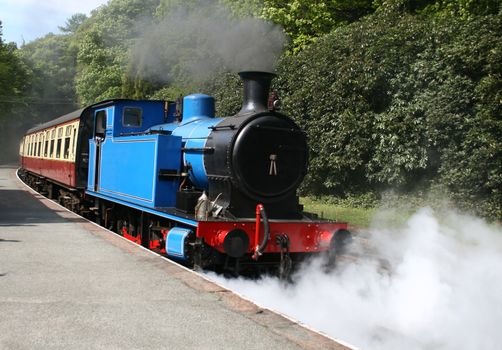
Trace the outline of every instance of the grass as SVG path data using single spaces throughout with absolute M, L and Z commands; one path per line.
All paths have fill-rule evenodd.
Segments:
M 423 193 L 419 192 L 412 194 L 400 194 L 389 191 L 385 193 L 379 194 L 368 193 L 360 195 L 348 196 L 344 198 L 329 195 L 300 197 L 300 201 L 304 206 L 305 211 L 317 214 L 321 218 L 334 220 L 347 223 L 355 228 L 382 227 L 388 228 L 391 227 L 395 228 L 402 227 L 418 209 L 426 207 L 432 208 L 435 212 L 440 213 L 453 210 L 462 213 L 477 216 L 472 210 L 461 210 L 456 207 L 456 203 L 447 193 L 439 192 L 427 192 Z
M 314 213 L 319 215 L 319 217 L 348 223 L 352 226 L 361 227 L 368 227 L 373 217 L 377 212 L 377 208 L 364 208 L 350 207 L 332 204 L 322 200 L 309 197 L 303 197 L 299 200 L 304 206 L 305 211 Z
M 361 197 L 357 197 L 345 199 L 340 199 L 336 197 L 325 196 L 323 197 L 301 197 L 300 201 L 304 206 L 305 211 L 317 214 L 322 218 L 334 220 L 342 222 L 346 222 L 351 226 L 358 228 L 367 228 L 372 224 L 377 226 L 390 227 L 400 227 L 406 224 L 409 218 L 420 208 L 428 206 L 440 209 L 445 207 L 444 202 L 436 201 L 427 201 L 423 199 L 407 196 L 389 197 L 383 200 L 376 200 L 369 198 Z

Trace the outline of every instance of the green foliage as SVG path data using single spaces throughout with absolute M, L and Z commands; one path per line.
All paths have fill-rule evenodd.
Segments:
M 233 73 L 221 73 L 223 74 L 216 75 L 210 80 L 205 82 L 202 91 L 213 96 L 215 99 L 216 106 L 215 107 L 217 116 L 227 116 L 236 114 L 242 106 L 242 92 L 243 88 L 241 80 L 237 74 Z
M 49 34 L 44 37 L 31 42 L 23 46 L 20 52 L 20 56 L 28 67 L 31 80 L 31 87 L 28 92 L 28 98 L 36 102 L 44 103 L 45 108 L 52 116 L 57 115 L 61 112 L 70 110 L 76 106 L 74 80 L 76 72 L 76 52 L 71 45 L 71 37 L 68 35 L 59 35 Z M 40 119 L 45 119 L 42 115 Z
M 356 195 L 349 194 L 344 198 L 334 196 L 326 195 L 310 196 L 306 197 L 313 201 L 314 201 L 328 205 L 332 205 L 340 207 L 355 208 L 359 208 L 368 209 L 375 208 L 381 205 L 380 198 L 378 194 L 371 192 L 367 192 L 367 193 Z
M 65 25 L 64 26 L 60 26 L 58 27 L 60 31 L 67 34 L 71 34 L 76 33 L 81 24 L 87 19 L 87 18 L 86 14 L 78 13 L 73 15 L 67 20 Z
M 21 98 L 27 87 L 26 80 L 27 73 L 26 68 L 20 59 L 19 59 L 17 47 L 14 43 L 4 43 L 2 39 L 2 25 L 0 20 L 0 101 L 1 105 L 0 112 L 0 118 L 8 116 L 14 104 Z
M 155 18 L 161 19 L 177 11 L 181 8 L 186 9 L 191 11 L 195 9 L 200 6 L 203 6 L 204 2 L 199 0 L 161 0 L 155 12 Z
M 283 99 L 284 111 L 294 116 L 298 123 L 306 129 L 310 140 L 311 158 L 310 172 L 302 190 L 307 193 L 331 193 L 343 196 L 352 193 L 381 190 L 392 187 L 404 192 L 420 189 L 443 188 L 464 207 L 494 218 L 501 218 L 501 158 L 501 77 L 500 52 L 501 18 L 497 16 L 486 16 L 467 22 L 451 17 L 440 19 L 415 17 L 396 8 L 391 11 L 382 11 L 360 22 L 336 30 L 295 57 L 286 57 L 280 66 L 278 87 Z
M 17 136 L 14 132 L 17 128 L 21 121 L 16 111 L 26 103 L 24 95 L 29 86 L 27 68 L 19 57 L 18 49 L 14 43 L 4 43 L 2 39 L 2 24 L 0 21 L 0 136 L 0 161 L 10 161 L 15 159 L 17 144 Z
M 141 82 L 135 82 L 134 77 L 130 77 L 128 70 L 129 64 L 129 51 L 133 46 L 134 41 L 142 30 L 141 23 L 146 23 L 152 20 L 155 12 L 159 4 L 159 0 L 110 0 L 108 4 L 100 7 L 93 12 L 92 16 L 85 21 L 79 26 L 74 39 L 78 48 L 77 62 L 78 68 L 76 79 L 76 91 L 81 104 L 86 105 L 105 99 L 125 97 L 144 97 L 144 93 L 139 93 L 144 87 Z
M 286 2 L 277 0 L 265 0 L 261 16 L 283 26 L 286 32 L 292 39 L 292 45 L 295 51 L 302 49 L 322 35 L 329 33 L 332 29 L 346 23 L 352 22 L 373 11 L 371 0 L 345 0 L 323 1 L 315 1 L 295 0 Z
M 222 2 L 230 7 L 239 16 L 247 16 L 251 15 L 271 21 L 282 26 L 291 39 L 291 47 L 293 52 L 298 52 L 322 36 L 328 33 L 335 28 L 345 24 L 350 23 L 374 11 L 373 0 L 339 0 L 323 1 L 301 0 L 284 1 L 280 0 L 254 0 L 236 1 L 228 0 Z
M 437 0 L 425 7 L 423 13 L 429 14 L 431 13 L 443 16 L 452 16 L 459 17 L 463 19 L 471 19 L 477 16 L 484 15 L 497 14 L 501 9 L 502 3 L 498 0 Z
M 177 86 L 167 86 L 165 87 L 160 89 L 154 92 L 152 95 L 148 96 L 151 99 L 157 100 L 174 101 L 181 96 L 184 96 L 189 94 L 193 92 L 192 91 L 186 88 Z
M 23 46 L 18 53 L 24 64 L 27 72 L 26 81 L 28 86 L 25 90 L 23 98 L 24 104 L 18 104 L 14 113 L 18 122 L 17 128 L 10 124 L 13 133 L 20 135 L 29 128 L 37 124 L 54 118 L 74 110 L 78 107 L 75 93 L 74 80 L 76 72 L 76 52 L 71 44 L 71 36 L 49 34 L 44 37 L 31 42 Z
M 251 17 L 258 17 L 262 11 L 264 7 L 264 0 L 218 0 L 222 5 L 230 9 L 233 14 L 240 18 Z
M 106 99 L 121 97 L 123 69 L 124 63 L 126 56 L 123 48 L 115 46 L 113 47 L 107 47 L 104 43 L 103 38 L 97 30 L 85 32 L 79 44 L 78 56 L 79 70 L 76 82 L 76 90 L 80 100 L 83 105 L 88 105 Z
M 350 224 L 350 229 L 370 226 L 373 216 L 377 213 L 377 209 L 375 207 L 354 205 L 354 203 L 349 201 L 340 201 L 334 197 L 301 197 L 300 202 L 304 207 L 305 211 L 316 214 L 322 218 L 334 220 L 341 222 L 346 222 Z

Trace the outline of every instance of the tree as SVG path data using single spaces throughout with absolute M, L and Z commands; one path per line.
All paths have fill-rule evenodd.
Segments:
M 481 16 L 499 13 L 502 8 L 502 3 L 498 0 L 437 0 L 435 1 L 427 1 L 431 3 L 424 7 L 423 12 L 430 14 L 436 14 L 442 16 L 453 16 L 465 19 L 471 19 L 477 16 Z
M 73 15 L 67 20 L 65 25 L 63 26 L 59 26 L 58 28 L 64 33 L 68 34 L 72 34 L 76 33 L 79 27 L 84 23 L 87 18 L 86 14 L 78 13 Z
M 227 5 L 237 14 L 241 16 L 253 15 L 273 22 L 282 26 L 287 34 L 291 39 L 291 47 L 293 52 L 298 52 L 320 37 L 328 33 L 337 27 L 353 22 L 366 15 L 374 11 L 373 0 L 339 0 L 323 1 L 301 0 L 284 1 L 278 0 L 248 0 L 236 2 L 231 0 L 221 1 Z
M 21 97 L 26 87 L 26 72 L 24 67 L 17 54 L 17 46 L 13 43 L 4 43 L 2 37 L 2 23 L 0 20 L 0 95 L 2 106 L 0 110 L 0 115 L 4 116 L 8 114 L 13 104 L 17 102 L 17 99 Z
M 159 4 L 158 0 L 113 0 L 100 7 L 85 21 L 81 25 L 75 36 L 78 49 L 76 87 L 77 95 L 81 104 L 86 105 L 105 99 L 123 97 L 144 97 L 136 95 L 130 90 L 131 81 L 128 73 L 129 59 L 129 51 L 133 46 L 135 40 L 146 23 L 150 23 Z
M 74 82 L 76 73 L 76 56 L 77 54 L 72 45 L 72 39 L 71 35 L 58 35 L 50 33 L 23 46 L 19 54 L 29 69 L 32 80 L 31 88 L 27 93 L 29 98 L 45 103 L 45 109 L 48 113 L 47 117 L 54 116 L 77 107 Z
M 0 137 L 0 149 L 3 149 L 0 153 L 0 161 L 11 160 L 15 158 L 17 147 L 17 135 L 12 131 L 16 131 L 19 124 L 19 119 L 15 113 L 19 106 L 25 103 L 23 96 L 25 91 L 29 85 L 27 72 L 23 62 L 19 59 L 17 47 L 14 43 L 4 43 L 2 37 L 2 24 L 0 20 L 0 133 L 3 137 Z

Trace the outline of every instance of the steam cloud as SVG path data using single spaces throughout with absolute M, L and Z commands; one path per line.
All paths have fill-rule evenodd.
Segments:
M 213 279 L 262 305 L 279 311 L 336 338 L 341 339 L 363 349 L 499 349 L 502 342 L 502 233 L 501 227 L 490 226 L 479 219 L 452 213 L 440 215 L 429 209 L 421 209 L 409 220 L 405 228 L 397 229 L 372 228 L 367 242 L 355 244 L 355 249 L 361 249 L 364 244 L 365 255 L 355 261 L 345 261 L 331 274 L 321 272 L 321 260 L 316 260 L 301 270 L 294 285 L 285 287 L 275 278 L 269 277 L 256 281 L 238 279 L 230 280 L 211 275 Z M 368 245 L 377 251 L 368 255 Z M 382 256 L 388 263 L 382 265 Z
M 145 79 L 161 82 L 168 82 L 180 76 L 187 75 L 196 81 L 202 80 L 208 77 L 213 73 L 228 70 L 235 72 L 245 70 L 255 70 L 272 71 L 278 58 L 282 52 L 286 41 L 286 37 L 281 27 L 268 22 L 253 18 L 235 19 L 228 10 L 210 1 L 205 1 L 194 7 L 179 8 L 157 23 L 145 25 L 140 30 L 141 34 L 133 51 L 133 64 L 136 74 Z

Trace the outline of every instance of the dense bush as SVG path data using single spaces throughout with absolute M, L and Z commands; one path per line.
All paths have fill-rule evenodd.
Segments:
M 502 159 L 501 90 L 502 30 L 501 15 L 477 17 L 467 21 L 452 17 L 420 17 L 402 12 L 392 13 L 382 8 L 378 13 L 350 26 L 338 29 L 295 57 L 286 57 L 280 66 L 278 86 L 283 98 L 284 110 L 291 115 L 306 129 L 311 141 L 311 169 L 303 191 L 317 193 L 331 193 L 340 195 L 392 188 L 407 192 L 432 188 L 447 190 L 464 207 L 494 218 L 501 218 Z

